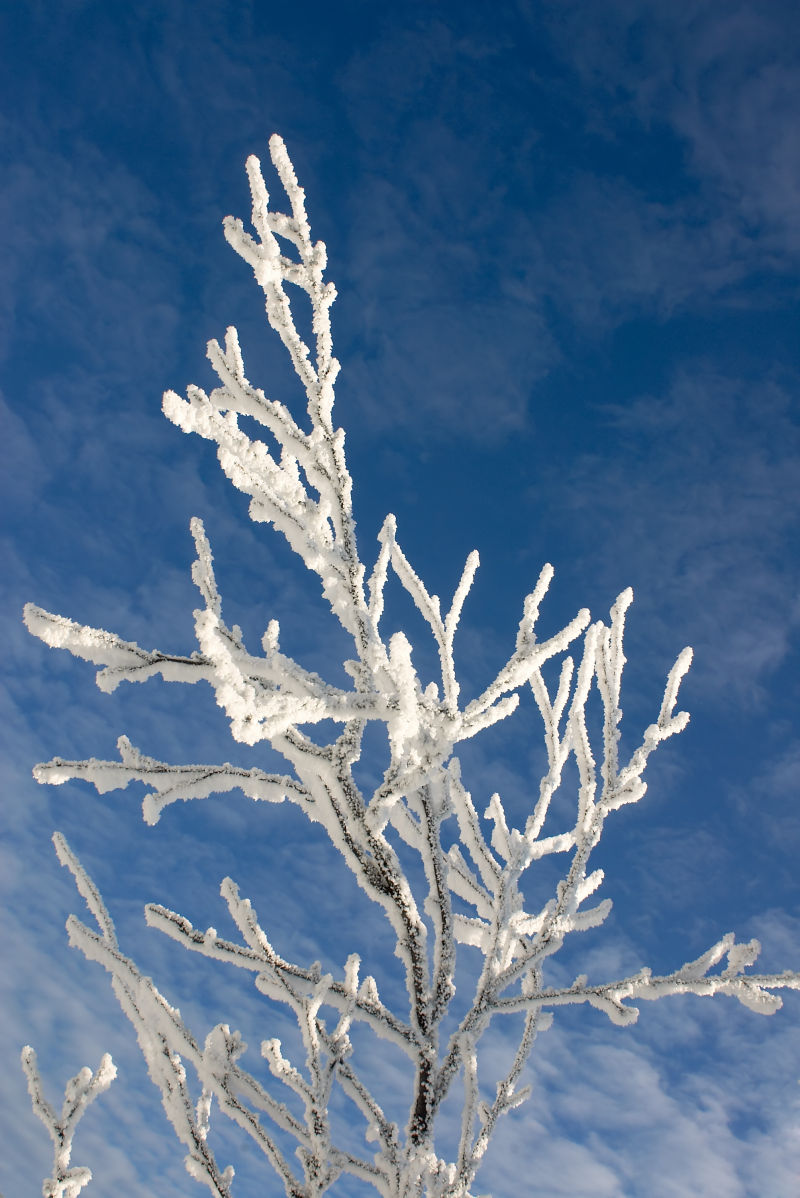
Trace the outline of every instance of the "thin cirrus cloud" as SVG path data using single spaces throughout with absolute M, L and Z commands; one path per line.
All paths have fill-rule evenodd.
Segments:
M 637 0 L 615 0 L 601 9 L 573 3 L 546 3 L 548 29 L 581 81 L 606 101 L 596 109 L 595 122 L 614 148 L 614 118 L 630 119 L 631 112 L 648 127 L 667 127 L 684 143 L 688 171 L 693 175 L 702 195 L 724 201 L 738 218 L 741 234 L 757 234 L 771 250 L 796 255 L 800 246 L 798 143 L 794 132 L 800 95 L 796 65 L 796 13 L 791 2 L 757 6 L 741 1 L 726 5 L 706 4 L 694 0 L 653 11 Z
M 645 601 L 652 604 L 658 595 L 657 624 L 683 626 L 685 635 L 700 652 L 695 673 L 720 692 L 741 688 L 742 698 L 757 698 L 760 683 L 784 662 L 795 632 L 798 614 L 793 564 L 785 559 L 783 547 L 800 522 L 800 493 L 796 465 L 800 448 L 800 432 L 793 415 L 790 390 L 776 381 L 726 378 L 701 360 L 685 366 L 663 396 L 643 396 L 627 404 L 610 404 L 602 410 L 612 435 L 602 454 L 579 455 L 570 469 L 565 499 L 572 511 L 591 510 L 594 529 L 614 538 L 620 555 L 629 558 L 646 590 Z

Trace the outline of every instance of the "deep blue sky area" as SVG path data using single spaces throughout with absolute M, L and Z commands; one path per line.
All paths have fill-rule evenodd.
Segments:
M 103 973 L 67 947 L 64 920 L 83 906 L 49 844 L 59 827 L 98 882 L 130 951 L 201 1036 L 220 1018 L 243 1029 L 255 1060 L 260 1039 L 294 1033 L 243 980 L 181 956 L 142 923 L 143 903 L 160 900 L 202 926 L 226 927 L 218 881 L 230 873 L 264 916 L 279 950 L 338 970 L 354 948 L 390 991 L 397 983 L 387 926 L 367 909 L 344 867 L 294 811 L 230 796 L 171 807 L 154 829 L 143 825 L 137 789 L 101 796 L 83 785 L 38 787 L 30 768 L 55 756 L 113 758 L 119 733 L 161 760 L 265 762 L 267 754 L 235 745 L 210 692 L 152 682 L 101 695 L 89 666 L 43 647 L 21 625 L 26 600 L 166 652 L 193 650 L 190 516 L 204 517 L 228 614 L 256 644 L 270 617 L 280 618 L 283 646 L 307 666 L 339 682 L 344 645 L 310 575 L 269 527 L 248 523 L 245 500 L 223 479 L 209 444 L 184 436 L 160 414 L 162 391 L 212 383 L 204 344 L 236 323 L 250 380 L 301 415 L 304 404 L 248 269 L 223 241 L 221 218 L 250 215 L 244 159 L 258 153 L 277 201 L 266 141 L 277 130 L 287 143 L 340 296 L 333 309 L 335 351 L 342 364 L 335 415 L 346 431 L 362 557 L 371 566 L 384 514 L 396 513 L 399 541 L 432 593 L 450 594 L 472 547 L 483 562 L 456 641 L 465 696 L 482 690 L 510 653 L 524 597 L 547 560 L 556 572 L 540 623 L 545 636 L 586 605 L 601 619 L 624 586 L 635 588 L 627 632 L 623 751 L 656 716 L 667 671 L 685 643 L 696 657 L 680 696 L 692 723 L 653 758 L 645 800 L 621 811 L 597 853 L 615 913 L 554 968 L 606 981 L 646 965 L 667 973 L 729 931 L 762 940 L 764 969 L 800 968 L 800 686 L 800 552 L 800 16 L 795 0 L 539 0 L 400 3 L 0 0 L 0 372 L 3 669 L 0 684 L 3 926 L 0 1041 L 4 1143 L 0 1190 L 8 1198 L 37 1193 L 51 1161 L 44 1128 L 29 1113 L 18 1051 L 33 1042 L 53 1101 L 76 1069 L 112 1051 L 121 1077 L 80 1126 L 73 1163 L 92 1165 L 97 1193 L 177 1198 L 195 1190 Z M 789 994 L 783 1012 L 764 1020 L 727 1000 L 647 1003 L 634 1030 L 612 1028 L 596 1010 L 567 1009 L 538 1043 L 529 1072 L 533 1098 L 506 1121 L 475 1191 L 543 1198 L 794 1198 L 800 1173 L 800 997 Z M 497 789 L 519 823 L 538 788 L 542 739 L 531 702 L 511 721 L 463 749 L 463 774 L 480 810 Z M 277 1178 L 259 1183 L 255 1156 L 227 1132 L 219 1158 L 237 1163 L 236 1195 L 279 1192 Z M 395 593 L 386 617 L 410 636 L 423 674 L 434 659 L 418 615 Z M 371 1064 L 403 1118 L 396 1061 Z M 498 1062 L 509 1044 L 501 1029 L 489 1047 Z

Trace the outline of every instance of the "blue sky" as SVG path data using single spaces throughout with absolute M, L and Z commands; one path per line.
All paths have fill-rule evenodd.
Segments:
M 193 649 L 190 516 L 204 517 L 230 618 L 258 633 L 277 614 L 286 647 L 315 670 L 331 669 L 339 648 L 313 580 L 265 526 L 253 527 L 206 444 L 183 436 L 160 415 L 161 391 L 210 382 L 204 343 L 236 323 L 252 381 L 290 403 L 300 398 L 264 317 L 258 289 L 222 237 L 221 217 L 250 213 L 243 161 L 278 130 L 288 145 L 340 294 L 332 314 L 340 375 L 336 413 L 346 432 L 362 552 L 367 559 L 386 511 L 396 513 L 401 544 L 433 592 L 453 590 L 467 552 L 477 546 L 483 563 L 458 636 L 466 692 L 486 683 L 506 658 L 523 597 L 548 559 L 557 573 L 542 620 L 553 631 L 584 604 L 601 618 L 624 586 L 634 586 L 624 700 L 630 740 L 653 717 L 669 665 L 688 642 L 696 661 L 681 693 L 692 724 L 652 761 L 646 800 L 621 812 L 600 852 L 615 913 L 585 946 L 587 971 L 605 977 L 646 964 L 667 972 L 729 930 L 763 940 L 765 969 L 800 968 L 798 626 L 800 478 L 800 74 L 797 7 L 791 0 L 642 0 L 426 3 L 96 2 L 1 4 L 0 371 L 4 661 L 2 703 L 4 951 L 0 1087 L 14 1124 L 0 1170 L 6 1197 L 37 1192 L 50 1161 L 44 1129 L 29 1115 L 18 1049 L 32 1041 L 54 1098 L 75 1069 L 111 1050 L 122 1076 L 81 1125 L 74 1160 L 94 1167 L 97 1193 L 189 1194 L 192 1188 L 104 976 L 67 949 L 63 920 L 81 905 L 49 842 L 59 827 L 99 882 L 126 946 L 200 1032 L 223 1015 L 259 1036 L 287 1034 L 246 988 L 227 998 L 226 977 L 180 960 L 141 921 L 143 903 L 161 900 L 202 926 L 223 924 L 217 881 L 229 872 L 269 915 L 275 942 L 303 959 L 354 948 L 391 960 L 385 932 L 324 844 L 284 807 L 256 809 L 240 795 L 170 809 L 155 829 L 142 825 L 138 794 L 36 786 L 30 767 L 51 757 L 110 757 L 122 731 L 150 755 L 176 761 L 234 758 L 223 717 L 208 695 L 155 683 L 101 695 L 89 667 L 45 648 L 22 628 L 25 600 L 166 651 Z M 510 1198 L 519 1170 L 541 1196 L 790 1198 L 800 1169 L 800 1000 L 793 995 L 770 1021 L 724 1001 L 646 1004 L 635 1030 L 611 1028 L 596 1011 L 570 1011 L 537 1043 L 531 1102 L 508 1120 L 477 1187 Z M 461 756 L 475 800 L 499 788 L 520 811 L 540 748 L 523 717 Z M 247 1152 L 238 1162 L 242 1196 L 256 1191 Z M 415 616 L 398 608 L 397 619 L 417 639 Z

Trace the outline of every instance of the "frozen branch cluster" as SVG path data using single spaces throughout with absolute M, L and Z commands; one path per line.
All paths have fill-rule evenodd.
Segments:
M 324 830 L 371 901 L 382 909 L 393 930 L 408 996 L 399 1010 L 387 1003 L 355 954 L 334 974 L 283 959 L 234 881 L 225 879 L 220 890 L 240 937 L 230 942 L 157 904 L 146 907 L 146 920 L 185 948 L 251 972 L 260 993 L 294 1013 L 306 1060 L 290 1062 L 274 1037 L 260 1045 L 275 1087 L 269 1093 L 241 1063 L 246 1046 L 227 1024 L 212 1028 L 201 1047 L 175 1010 L 118 947 L 112 923 L 94 886 L 61 838 L 56 847 L 89 905 L 98 931 L 70 918 L 70 941 L 109 972 L 116 995 L 134 1027 L 169 1120 L 186 1149 L 187 1170 L 218 1196 L 231 1194 L 233 1169 L 219 1169 L 208 1141 L 212 1100 L 252 1138 L 293 1198 L 320 1196 L 342 1173 L 366 1181 L 385 1198 L 466 1198 L 497 1121 L 528 1095 L 519 1080 L 535 1037 L 562 1004 L 590 1004 L 621 1025 L 636 1021 L 636 1002 L 675 994 L 726 995 L 767 1014 L 781 1005 L 776 989 L 800 987 L 798 974 L 759 975 L 749 972 L 760 946 L 726 936 L 699 958 L 662 977 L 645 970 L 617 980 L 547 984 L 546 965 L 568 936 L 603 924 L 612 903 L 596 897 L 604 875 L 589 862 L 610 814 L 644 796 L 643 770 L 656 746 L 685 727 L 689 716 L 674 709 L 692 652 L 683 650 L 669 675 L 661 707 L 630 758 L 619 759 L 624 623 L 632 592 L 620 594 L 606 624 L 581 611 L 557 633 L 539 640 L 535 626 L 553 571 L 546 565 L 523 607 L 515 645 L 492 683 L 462 706 L 454 654 L 454 634 L 479 564 L 471 553 L 447 610 L 425 587 L 398 543 L 395 519 L 387 516 L 370 574 L 358 554 L 343 433 L 331 421 L 338 362 L 333 358 L 329 313 L 337 292 L 324 278 L 326 247 L 311 240 L 303 194 L 281 139 L 270 139 L 271 158 L 289 202 L 288 214 L 272 209 L 258 159 L 248 159 L 254 237 L 230 217 L 224 234 L 264 290 L 268 322 L 282 340 L 307 397 L 307 423 L 248 382 L 235 329 L 207 349 L 220 384 L 208 394 L 199 387 L 164 395 L 164 412 L 177 426 L 215 443 L 222 470 L 249 499 L 252 520 L 272 524 L 312 572 L 352 645 L 347 688 L 328 682 L 280 650 L 278 621 L 271 620 L 256 653 L 246 647 L 240 628 L 225 622 L 204 525 L 194 519 L 197 651 L 190 656 L 146 650 L 115 635 L 28 606 L 25 619 L 33 634 L 96 665 L 101 690 L 152 677 L 211 686 L 236 740 L 250 746 L 266 740 L 287 762 L 286 774 L 215 764 L 170 765 L 147 756 L 121 736 L 118 761 L 52 761 L 35 769 L 42 783 L 84 778 L 101 791 L 145 783 L 144 818 L 154 825 L 169 804 L 239 789 L 255 800 L 294 803 Z M 548 765 L 523 825 L 511 827 L 499 795 L 492 795 L 482 816 L 462 781 L 455 746 L 512 714 L 528 686 L 542 718 Z M 359 1022 L 403 1052 L 412 1079 L 406 1127 L 393 1124 L 368 1089 L 349 1034 Z M 441 681 L 423 686 L 403 632 L 383 633 L 384 594 L 390 575 L 407 591 L 429 628 L 438 654 Z M 494 1019 L 518 1015 L 519 1041 L 509 1070 L 491 1085 L 479 1070 L 479 1042 Z M 353 776 L 369 722 L 385 726 L 390 762 L 374 792 L 364 793 Z M 362 1119 L 365 1148 L 359 1156 L 336 1143 L 329 1115 L 332 1087 L 340 1087 Z M 434 1131 L 444 1100 L 457 1084 L 464 1094 L 458 1150 L 449 1161 L 438 1156 Z M 554 853 L 564 858 L 563 878 L 542 907 L 526 907 L 525 881 L 535 863 Z M 450 1017 L 458 945 L 478 950 L 482 964 L 461 1018 Z M 579 778 L 573 816 L 554 830 L 552 805 L 571 757 Z M 291 299 L 301 291 L 311 304 L 313 347 L 300 339 Z M 417 887 L 402 866 L 398 841 L 419 858 L 424 885 Z M 593 693 L 602 710 L 602 733 L 591 743 L 586 708 Z M 457 843 L 445 850 L 442 826 L 448 820 L 458 827 Z M 239 418 L 261 425 L 264 441 L 249 435 Z M 562 660 L 557 684 L 544 668 L 556 656 Z M 339 729 L 332 741 L 322 733 L 332 721 Z

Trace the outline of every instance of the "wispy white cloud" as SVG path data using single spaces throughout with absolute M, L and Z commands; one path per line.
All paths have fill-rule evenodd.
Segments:
M 796 254 L 800 246 L 798 143 L 793 133 L 800 96 L 793 35 L 795 15 L 790 4 L 752 5 L 740 0 L 729 5 L 708 4 L 693 0 L 654 10 L 639 0 L 616 0 L 600 9 L 575 4 L 547 3 L 547 25 L 573 71 L 608 102 L 604 116 L 596 114 L 596 126 L 611 142 L 616 138 L 612 119 L 633 112 L 650 128 L 669 127 L 687 146 L 687 167 L 703 190 L 737 217 L 743 242 L 756 231 L 774 252 Z
M 646 610 L 650 639 L 660 642 L 669 626 L 672 645 L 682 635 L 699 650 L 694 675 L 719 692 L 737 691 L 742 699 L 758 700 L 760 683 L 781 665 L 789 649 L 798 617 L 794 565 L 783 549 L 800 519 L 800 494 L 796 470 L 800 434 L 794 417 L 790 389 L 773 380 L 747 381 L 722 375 L 701 360 L 684 367 L 662 395 L 647 395 L 624 405 L 609 405 L 603 409 L 611 435 L 600 452 L 582 454 L 575 460 L 557 496 L 570 514 L 588 515 L 587 546 L 615 544 L 618 559 L 629 561 Z M 608 556 L 599 553 L 593 569 L 608 570 Z

